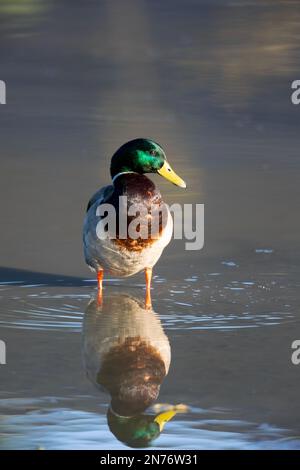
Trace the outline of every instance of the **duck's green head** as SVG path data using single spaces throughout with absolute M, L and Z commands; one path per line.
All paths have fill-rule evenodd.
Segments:
M 139 138 L 130 141 L 126 143 L 117 150 L 113 156 L 111 162 L 111 174 L 112 178 L 121 173 L 132 172 L 141 174 L 148 173 L 157 173 L 179 187 L 186 188 L 186 184 L 172 169 L 168 162 L 163 149 L 159 144 L 149 139 Z

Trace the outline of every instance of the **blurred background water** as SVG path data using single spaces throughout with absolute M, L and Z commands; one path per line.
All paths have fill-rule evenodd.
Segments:
M 0 339 L 7 343 L 7 365 L 1 366 L 0 448 L 118 448 L 123 446 L 108 429 L 106 415 L 110 396 L 95 389 L 86 377 L 82 355 L 82 333 L 84 314 L 96 287 L 83 261 L 81 241 L 82 222 L 88 198 L 96 189 L 109 181 L 109 158 L 120 145 L 133 137 L 148 136 L 161 143 L 176 171 L 187 181 L 188 189 L 184 192 L 153 175 L 167 202 L 205 203 L 205 247 L 199 252 L 186 252 L 182 241 L 171 242 L 155 269 L 153 306 L 170 343 L 172 357 L 169 374 L 164 379 L 157 403 L 184 404 L 190 408 L 172 419 L 152 445 L 161 448 L 299 448 L 299 368 L 291 363 L 291 343 L 299 337 L 299 138 L 300 108 L 291 104 L 291 82 L 299 77 L 300 6 L 298 1 L 151 0 L 78 1 L 56 0 L 0 0 L 0 79 L 7 83 L 7 105 L 0 105 L 1 167 L 0 177 L 1 199 Z M 104 296 L 116 295 L 123 289 L 140 298 L 144 281 L 142 275 L 123 281 L 107 280 Z

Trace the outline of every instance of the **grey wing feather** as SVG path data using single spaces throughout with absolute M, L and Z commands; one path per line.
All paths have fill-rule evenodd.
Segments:
M 92 206 L 97 200 L 98 204 L 104 203 L 106 200 L 110 199 L 109 198 L 112 194 L 114 190 L 114 188 L 112 185 L 108 185 L 98 190 L 91 198 L 88 203 L 87 208 L 87 212 L 91 206 Z

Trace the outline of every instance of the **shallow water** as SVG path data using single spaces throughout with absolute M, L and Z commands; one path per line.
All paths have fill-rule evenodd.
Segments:
M 139 321 L 149 322 L 154 314 L 171 346 L 171 361 L 169 374 L 165 377 L 154 409 L 150 408 L 146 413 L 156 415 L 161 406 L 183 404 L 187 407 L 166 425 L 161 435 L 149 445 L 158 448 L 250 448 L 300 448 L 299 407 L 297 384 L 299 379 L 297 367 L 291 364 L 291 344 L 299 327 L 296 305 L 299 300 L 298 288 L 286 273 L 251 272 L 219 262 L 219 272 L 194 273 L 192 277 L 171 282 L 158 275 L 154 278 L 153 311 Z M 89 331 L 86 326 L 89 304 L 96 294 L 94 284 L 90 280 L 53 277 L 41 285 L 22 280 L 22 276 L 29 278 L 32 273 L 15 272 L 18 282 L 1 282 L 1 334 L 7 345 L 8 364 L 1 368 L 2 382 L 5 386 L 1 393 L 1 448 L 124 448 L 108 429 L 106 413 L 111 399 L 109 394 L 97 389 L 87 375 L 86 363 L 96 360 L 83 354 L 83 344 L 89 341 L 99 345 L 105 340 L 103 331 L 110 331 L 112 321 L 121 321 L 115 328 L 121 333 L 125 328 L 121 320 L 117 320 L 124 309 L 124 295 L 143 304 L 143 285 L 126 281 L 106 281 L 103 306 L 114 300 L 114 306 L 103 319 L 99 311 L 93 312 L 95 322 Z M 161 333 L 151 326 L 152 342 Z M 139 317 L 133 317 L 132 328 Z M 182 273 L 189 273 L 189 268 L 185 267 Z
M 159 448 L 227 448 L 300 448 L 299 366 L 291 364 L 291 343 L 300 337 L 299 312 L 299 136 L 300 110 L 290 102 L 290 83 L 299 77 L 299 3 L 294 1 L 159 1 L 73 2 L 71 10 L 67 1 L 0 1 L 0 79 L 7 83 L 7 105 L 0 107 L 1 158 L 1 199 L 0 338 L 7 344 L 7 365 L 0 365 L 0 449 L 31 448 L 125 448 L 109 429 L 107 418 L 110 396 L 88 379 L 83 348 L 89 336 L 85 327 L 90 301 L 96 296 L 95 283 L 82 260 L 81 227 L 87 200 L 96 189 L 109 181 L 109 159 L 117 147 L 130 138 L 149 135 L 163 145 L 176 171 L 189 183 L 185 192 L 153 177 L 167 202 L 205 203 L 205 247 L 199 252 L 184 251 L 184 242 L 175 241 L 168 247 L 154 270 L 153 309 L 144 323 L 153 321 L 157 326 L 148 342 L 170 344 L 171 358 L 169 373 L 164 377 L 155 407 L 145 411 L 152 416 L 177 404 L 185 405 L 149 445 Z M 134 306 L 143 302 L 143 275 L 126 280 L 106 279 L 103 308 L 114 298 L 111 319 L 96 310 L 95 344 L 102 344 L 102 333 L 124 308 L 124 295 L 131 298 Z

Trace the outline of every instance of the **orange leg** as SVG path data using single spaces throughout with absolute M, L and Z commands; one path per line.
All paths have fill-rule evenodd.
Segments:
M 97 299 L 100 306 L 102 303 L 102 286 L 103 282 L 104 272 L 105 271 L 101 270 L 97 272 L 97 276 L 98 290 L 98 294 Z
M 146 287 L 146 291 L 145 304 L 146 308 L 150 309 L 152 307 L 151 294 L 151 286 L 152 272 L 152 268 L 146 268 L 145 271 Z

